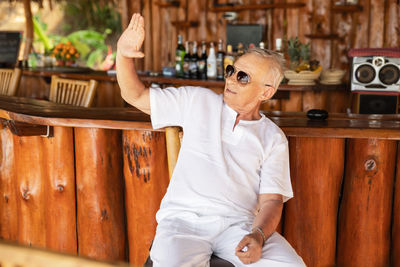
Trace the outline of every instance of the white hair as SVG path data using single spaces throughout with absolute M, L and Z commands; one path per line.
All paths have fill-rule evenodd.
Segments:
M 269 50 L 256 47 L 252 48 L 249 48 L 246 52 L 245 54 L 255 54 L 264 58 L 268 60 L 272 63 L 271 65 L 271 69 L 268 69 L 268 72 L 273 72 L 273 87 L 274 87 L 276 91 L 284 77 L 285 61 L 284 57 L 280 54 L 276 52 Z M 272 74 L 268 73 L 268 76 Z

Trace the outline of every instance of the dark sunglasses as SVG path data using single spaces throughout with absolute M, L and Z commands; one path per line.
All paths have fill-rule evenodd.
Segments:
M 250 78 L 249 74 L 246 73 L 242 71 L 238 71 L 237 74 L 236 78 L 238 82 L 244 85 L 248 84 L 250 82 Z M 235 74 L 236 71 L 234 66 L 228 64 L 225 70 L 225 78 L 231 77 L 231 76 Z
M 248 85 L 246 84 L 250 83 L 250 75 L 243 71 L 238 71 L 237 74 L 236 78 L 239 83 L 243 85 Z M 235 67 L 232 65 L 227 65 L 226 69 L 225 70 L 225 78 L 228 78 L 234 75 L 236 71 Z M 272 85 L 268 84 L 263 84 L 266 86 L 268 86 L 274 88 Z

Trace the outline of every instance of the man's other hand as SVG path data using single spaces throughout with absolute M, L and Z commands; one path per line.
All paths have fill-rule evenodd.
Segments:
M 262 236 L 258 233 L 257 232 L 253 232 L 249 234 L 243 237 L 243 238 L 239 243 L 236 248 L 236 252 L 235 255 L 245 264 L 249 264 L 257 262 L 261 257 L 262 253 L 262 248 L 263 240 Z M 247 251 L 243 248 L 247 247 Z
M 145 56 L 140 50 L 144 40 L 145 36 L 144 21 L 143 17 L 139 14 L 135 12 L 132 17 L 130 22 L 128 26 L 122 34 L 119 39 L 117 45 L 117 49 L 120 54 L 125 57 L 130 58 L 141 58 Z

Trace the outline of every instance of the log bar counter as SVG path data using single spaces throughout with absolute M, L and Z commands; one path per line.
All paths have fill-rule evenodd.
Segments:
M 165 132 L 152 130 L 149 117 L 133 108 L 79 108 L 38 100 L 16 97 L 0 97 L 0 203 L 0 238 L 32 246 L 87 256 L 102 260 L 124 260 L 140 266 L 146 260 L 156 227 L 155 214 L 169 182 L 167 164 Z M 295 198 L 285 204 L 280 231 L 303 258 L 308 266 L 400 266 L 400 161 L 398 143 L 400 139 L 400 115 L 375 115 L 331 114 L 327 121 L 309 121 L 303 113 L 269 112 L 265 114 L 281 127 L 289 139 L 291 174 Z

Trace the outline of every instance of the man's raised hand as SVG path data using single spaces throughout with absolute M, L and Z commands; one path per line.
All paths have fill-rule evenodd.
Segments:
M 143 17 L 139 14 L 135 12 L 132 17 L 130 22 L 128 26 L 122 34 L 119 39 L 117 45 L 118 52 L 123 56 L 129 58 L 141 58 L 145 56 L 140 50 L 144 40 L 145 36 L 144 21 Z

